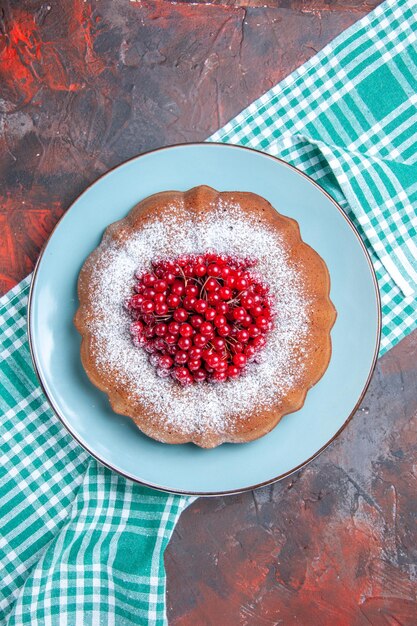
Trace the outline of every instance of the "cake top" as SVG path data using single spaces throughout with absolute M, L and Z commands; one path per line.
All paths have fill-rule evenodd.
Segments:
M 281 235 L 257 217 L 241 213 L 238 204 L 228 201 L 227 206 L 220 200 L 215 210 L 190 217 L 186 211 L 175 205 L 165 207 L 162 215 L 146 221 L 138 231 L 125 238 L 105 238 L 99 265 L 91 271 L 89 290 L 90 301 L 94 303 L 95 315 L 89 319 L 88 326 L 94 340 L 92 348 L 98 369 L 112 372 L 114 379 L 130 390 L 131 400 L 140 402 L 144 407 L 158 412 L 167 427 L 171 427 L 182 433 L 198 433 L 207 429 L 220 433 L 233 431 L 234 425 L 246 416 L 264 410 L 295 388 L 303 369 L 303 347 L 309 332 L 309 303 L 301 277 Z M 266 286 L 273 297 L 271 301 L 274 324 L 268 335 L 267 343 L 254 362 L 248 364 L 245 369 L 245 375 L 223 384 L 192 385 L 181 387 L 171 378 L 161 378 L 149 361 L 147 352 L 133 345 L 130 334 L 131 317 L 123 305 L 132 295 L 136 275 L 149 271 L 154 259 L 203 254 L 209 250 L 232 257 L 257 259 L 256 265 L 248 270 L 255 280 Z

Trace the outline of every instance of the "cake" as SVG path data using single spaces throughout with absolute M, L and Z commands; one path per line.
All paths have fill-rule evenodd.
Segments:
M 319 255 L 302 240 L 297 222 L 282 215 L 264 198 L 249 192 L 219 192 L 207 186 L 200 186 L 186 191 L 168 191 L 155 194 L 139 202 L 126 217 L 107 228 L 100 244 L 87 259 L 79 275 L 78 286 L 79 305 L 74 322 L 81 336 L 81 361 L 91 382 L 106 394 L 114 411 L 130 417 L 143 433 L 159 441 L 174 444 L 190 442 L 204 448 L 212 448 L 225 442 L 242 443 L 254 440 L 271 431 L 283 416 L 302 408 L 308 390 L 324 375 L 331 356 L 330 332 L 337 315 L 329 296 L 330 282 L 327 267 Z

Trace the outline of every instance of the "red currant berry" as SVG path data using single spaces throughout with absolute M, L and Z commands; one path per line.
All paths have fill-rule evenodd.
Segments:
M 131 334 L 140 334 L 143 332 L 144 326 L 142 322 L 140 321 L 135 321 L 137 322 L 133 322 L 130 326 L 130 330 Z
M 143 284 L 147 287 L 150 287 L 155 283 L 156 279 L 155 275 L 148 273 L 147 273 L 143 275 L 142 280 Z
M 192 296 L 185 296 L 183 300 L 183 307 L 189 311 L 193 310 L 195 306 L 197 300 L 196 297 Z
M 156 280 L 154 284 L 154 288 L 155 292 L 160 293 L 164 292 L 167 288 L 167 284 L 165 281 L 160 279 L 161 280 Z
M 266 304 L 264 307 L 264 309 L 262 315 L 268 319 L 269 321 L 271 318 L 271 310 L 269 304 Z
M 211 341 L 211 343 L 213 346 L 215 350 L 220 352 L 225 349 L 226 344 L 226 340 L 221 337 L 214 337 Z
M 206 359 L 207 364 L 214 369 L 216 369 L 216 368 L 220 362 L 220 356 L 215 353 L 211 353 L 213 354 L 208 355 Z
M 140 294 L 132 296 L 128 302 L 128 306 L 130 306 L 133 308 L 140 308 L 143 303 L 145 299 L 143 295 Z
M 253 357 L 256 353 L 256 348 L 252 345 L 247 345 L 244 352 L 248 359 L 252 359 Z
M 187 352 L 183 351 L 178 351 L 175 355 L 174 360 L 175 358 L 175 362 L 181 365 L 184 365 L 187 361 L 188 357 Z
M 209 321 L 208 323 L 207 321 L 202 323 L 199 329 L 200 333 L 204 335 L 209 337 L 213 335 L 214 334 L 214 330 L 212 324 L 211 325 Z
M 185 289 L 185 294 L 188 296 L 197 296 L 199 292 L 199 290 L 197 286 L 195 285 L 187 285 L 187 286 Z
M 230 287 L 224 286 L 219 289 L 219 294 L 222 300 L 230 300 L 232 296 L 232 291 Z
M 191 348 L 192 344 L 192 341 L 190 337 L 180 337 L 178 341 L 178 346 L 183 350 L 187 351 Z
M 241 297 L 241 303 L 244 308 L 249 309 L 254 306 L 255 302 L 254 303 L 254 298 L 250 295 L 246 295 Z
M 252 325 L 248 327 L 248 329 L 249 335 L 252 337 L 256 337 L 260 335 L 261 331 L 261 330 L 258 326 L 254 325 Z
M 233 356 L 233 364 L 240 368 L 244 367 L 246 364 L 247 360 L 246 356 L 242 353 L 238 353 Z
M 263 312 L 263 307 L 259 304 L 258 304 L 253 307 L 250 310 L 251 315 L 255 317 L 261 316 Z
M 228 366 L 228 361 L 226 360 L 221 360 L 216 367 L 216 371 L 224 372 L 227 370 Z
M 238 307 L 234 309 L 232 313 L 233 314 L 233 318 L 237 321 L 243 321 L 243 320 L 246 316 L 246 309 L 243 307 Z
M 183 308 L 179 308 L 174 311 L 174 312 L 173 316 L 175 321 L 179 322 L 183 322 L 187 320 L 188 318 L 188 312 Z
M 222 272 L 222 270 L 220 266 L 216 264 L 210 264 L 207 269 L 207 274 L 212 277 L 220 277 Z
M 202 355 L 202 348 L 201 348 L 194 346 L 192 347 L 191 347 L 189 351 L 189 355 L 190 359 L 194 360 L 200 358 Z
M 163 368 L 164 369 L 169 369 L 173 364 L 173 359 L 168 355 L 164 355 L 159 357 L 158 361 L 159 367 Z
M 142 284 L 144 283 L 137 283 L 134 287 L 135 292 L 139 294 L 142 294 L 146 287 Z
M 194 272 L 197 277 L 201 277 L 205 275 L 206 273 L 206 266 L 203 264 L 198 264 L 200 265 L 196 265 L 194 269 Z
M 144 333 L 145 337 L 149 338 L 153 338 L 155 336 L 154 327 L 150 326 L 148 326 L 144 329 Z
M 216 315 L 216 316 L 214 319 L 214 323 L 216 327 L 221 327 L 227 324 L 227 320 L 225 316 L 223 315 Z
M 238 331 L 237 336 L 238 341 L 242 343 L 246 343 L 249 339 L 250 337 L 249 333 L 246 329 L 242 329 Z
M 194 380 L 197 382 L 203 382 L 206 378 L 207 374 L 206 373 L 203 369 L 199 369 L 195 371 L 194 372 Z
M 207 343 L 208 342 L 208 338 L 200 334 L 196 334 L 194 337 L 193 341 L 195 346 L 199 348 L 203 348 Z
M 193 333 L 194 332 L 193 328 L 190 324 L 186 323 L 182 323 L 184 324 L 181 324 L 179 331 L 182 336 L 185 337 L 190 337 Z
M 173 273 L 169 272 L 165 272 L 163 276 L 164 279 L 168 286 L 173 284 L 175 280 L 175 276 Z
M 217 280 L 214 278 L 209 278 L 205 283 L 205 289 L 210 292 L 215 291 L 219 288 L 219 284 Z
M 243 276 L 239 276 L 241 277 L 237 277 L 235 283 L 235 288 L 239 290 L 240 291 L 245 289 L 249 286 L 249 282 L 248 279 Z
M 143 292 L 144 297 L 147 299 L 153 299 L 156 294 L 155 290 L 151 288 L 145 288 L 145 290 Z
M 179 333 L 180 324 L 177 322 L 174 321 L 169 323 L 168 328 L 169 333 L 175 335 Z
M 177 260 L 177 264 L 181 267 L 183 268 L 187 265 L 188 261 L 188 256 L 184 255 L 185 256 L 181 257 Z
M 189 360 L 188 361 L 188 367 L 190 370 L 191 371 L 195 371 L 201 368 L 201 359 L 191 359 Z
M 161 352 L 164 352 L 167 346 L 163 338 L 158 338 L 154 341 L 154 345 L 157 350 Z
M 141 310 L 145 313 L 151 313 L 154 309 L 154 302 L 150 300 L 145 300 L 142 304 L 141 306 Z
M 179 296 L 183 295 L 185 288 L 184 283 L 179 281 L 180 280 L 175 280 L 171 287 L 171 289 L 172 293 Z
M 179 296 L 175 294 L 170 294 L 167 298 L 167 304 L 172 308 L 178 307 L 181 301 L 181 300 Z
M 174 368 L 174 375 L 179 382 L 184 383 L 190 378 L 190 374 L 187 368 L 178 366 Z
M 213 308 L 207 308 L 204 314 L 205 318 L 208 321 L 213 321 L 216 315 L 216 310 Z
M 133 335 L 132 333 L 132 343 L 137 347 L 144 347 L 144 346 L 146 342 L 146 338 L 142 335 Z
M 238 377 L 240 373 L 240 369 L 237 367 L 233 365 L 229 365 L 226 371 L 226 375 L 230 378 L 236 378 Z
M 225 285 L 231 288 L 235 287 L 236 277 L 236 272 L 232 271 L 231 271 L 229 275 L 225 278 Z
M 194 306 L 195 311 L 198 313 L 202 314 L 207 310 L 208 306 L 208 304 L 206 300 L 200 299 L 198 300 L 197 300 Z
M 224 302 L 219 302 L 216 306 L 216 312 L 219 314 L 225 315 L 228 312 L 229 308 L 228 304 Z
M 168 311 L 168 306 L 164 302 L 162 303 L 157 303 L 155 306 L 155 311 L 156 315 L 161 316 L 166 315 Z
M 252 323 L 253 321 L 251 316 L 250 315 L 246 315 L 243 320 L 240 321 L 240 322 L 245 328 L 249 327 Z
M 209 292 L 208 295 L 208 303 L 212 305 L 217 305 L 220 301 L 221 300 L 220 296 L 218 292 Z
M 190 277 L 194 276 L 194 269 L 192 265 L 191 264 L 187 264 L 184 269 L 184 273 L 187 278 Z
M 155 367 L 158 366 L 160 357 L 156 354 L 151 354 L 149 358 L 149 362 Z
M 257 349 L 259 349 L 265 346 L 266 342 L 265 338 L 261 336 L 258 336 L 252 340 L 252 345 Z
M 261 330 L 265 330 L 268 329 L 270 321 L 265 317 L 264 317 L 261 316 L 256 319 L 256 324 Z
M 168 328 L 166 324 L 164 323 L 157 323 L 155 326 L 155 334 L 161 337 L 165 335 L 167 332 Z
M 190 322 L 193 327 L 198 329 L 201 325 L 203 323 L 204 319 L 202 316 L 198 315 L 192 315 L 190 319 Z
M 226 372 L 217 371 L 212 374 L 212 380 L 215 382 L 224 382 L 226 379 L 227 381 L 227 376 Z

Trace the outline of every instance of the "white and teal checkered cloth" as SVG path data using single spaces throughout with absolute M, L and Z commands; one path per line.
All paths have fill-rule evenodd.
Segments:
M 25 279 L 0 300 L 0 407 L 1 411 L 0 516 L 0 624 L 38 626 L 111 626 L 165 624 L 165 578 L 163 554 L 179 515 L 190 499 L 161 493 L 137 485 L 103 467 L 90 457 L 67 432 L 52 412 L 41 390 L 33 369 L 27 339 L 26 320 L 29 279 Z
M 27 278 L 0 301 L 0 337 L 1 480 L 0 557 L 1 561 L 0 616 L 1 624 L 37 626 L 144 625 L 166 623 L 163 553 L 177 519 L 190 499 L 158 493 L 138 486 L 100 466 L 67 433 L 48 406 L 32 368 L 26 334 L 26 310 L 29 282 Z M 312 176 L 340 203 L 361 233 L 373 260 L 381 289 L 383 310 L 382 352 L 387 350 L 417 326 L 416 200 L 417 196 L 417 0 L 388 0 L 326 47 L 319 54 L 262 97 L 213 136 L 211 140 L 238 143 L 280 156 Z

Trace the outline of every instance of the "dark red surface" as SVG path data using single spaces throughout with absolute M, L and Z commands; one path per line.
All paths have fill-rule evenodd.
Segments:
M 260 94 L 280 80 L 374 6 L 379 0 L 217 0 L 207 3 L 133 2 L 126 0 L 59 0 L 52 2 L 17 0 L 0 3 L 0 288 L 4 292 L 31 271 L 41 247 L 60 215 L 83 189 L 107 169 L 140 152 L 171 143 L 204 139 Z M 167 553 L 169 623 L 182 626 L 289 625 L 316 626 L 417 625 L 416 448 L 416 421 L 417 345 L 414 334 L 381 360 L 362 408 L 336 443 L 302 472 L 270 488 L 235 497 L 197 501 L 181 518 Z
M 42 245 L 59 217 L 80 192 L 106 170 L 139 153 L 162 145 L 204 139 L 262 93 L 289 73 L 378 2 L 354 0 L 252 0 L 207 4 L 197 4 L 119 0 L 56 0 L 47 3 L 37 0 L 0 1 L 0 220 L 0 291 L 5 292 L 31 271 Z

